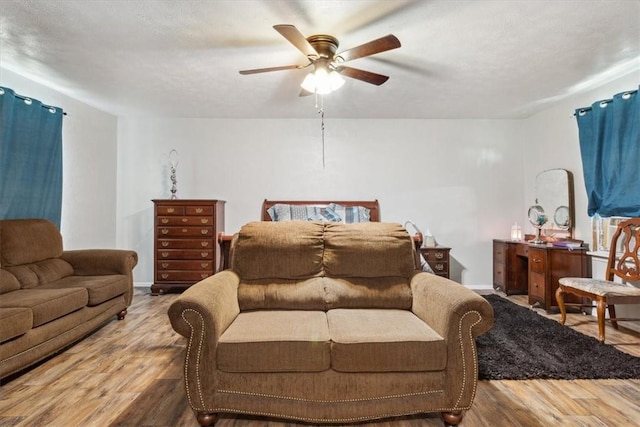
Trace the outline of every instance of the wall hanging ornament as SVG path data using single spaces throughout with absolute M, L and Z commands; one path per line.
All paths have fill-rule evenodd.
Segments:
M 170 179 L 172 183 L 171 190 L 170 188 L 171 194 L 171 199 L 177 199 L 177 182 L 176 173 L 178 162 L 179 162 L 178 153 L 175 149 L 172 149 L 169 154 L 169 161 L 171 176 L 170 174 Z

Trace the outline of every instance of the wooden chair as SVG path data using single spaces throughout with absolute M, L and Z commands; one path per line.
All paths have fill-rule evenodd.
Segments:
M 615 309 L 615 304 L 640 304 L 640 287 L 633 286 L 630 282 L 640 281 L 640 218 L 633 218 L 621 222 L 612 238 L 606 272 L 605 280 L 600 280 L 589 278 L 566 277 L 559 280 L 559 286 L 556 292 L 556 297 L 561 314 L 561 323 L 564 324 L 566 320 L 566 309 L 564 301 L 564 294 L 567 293 L 587 298 L 596 302 L 599 341 L 604 344 L 605 336 L 605 312 L 607 308 L 612 325 L 616 330 L 618 326 L 617 321 L 628 320 L 640 320 L 640 318 L 616 318 Z M 615 277 L 621 278 L 623 282 L 614 282 Z

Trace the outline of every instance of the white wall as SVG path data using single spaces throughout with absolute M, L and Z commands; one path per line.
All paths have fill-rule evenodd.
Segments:
M 61 107 L 67 114 L 63 120 L 63 192 L 61 229 L 66 249 L 95 248 L 113 248 L 116 243 L 116 180 L 117 118 L 62 94 L 45 86 L 24 78 L 8 70 L 0 68 L 0 85 L 13 89 L 16 93 L 37 99 L 46 104 Z
M 262 199 L 380 199 L 382 220 L 403 223 L 410 218 L 424 229 L 429 228 L 439 242 L 452 248 L 452 278 L 472 287 L 490 287 L 492 281 L 491 240 L 496 237 L 508 237 L 510 225 L 521 215 L 523 150 L 518 121 L 452 120 L 347 120 L 325 119 L 325 167 L 322 166 L 322 144 L 319 120 L 296 120 L 179 119 L 126 117 L 119 120 L 118 145 L 118 245 L 135 249 L 141 260 L 136 270 L 136 281 L 151 282 L 153 278 L 153 206 L 150 199 L 169 197 L 168 153 L 174 148 L 180 153 L 177 172 L 179 198 L 215 198 L 226 200 L 226 233 L 231 234 L 246 222 L 259 219 Z

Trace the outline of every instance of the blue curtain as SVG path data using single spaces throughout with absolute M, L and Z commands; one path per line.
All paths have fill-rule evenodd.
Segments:
M 591 107 L 577 109 L 575 115 L 577 119 L 584 177 L 588 200 L 588 216 L 597 214 L 603 217 L 617 216 L 640 217 L 640 98 L 637 90 L 616 94 L 613 99 L 594 102 Z
M 0 219 L 29 218 L 47 218 L 60 228 L 62 197 L 62 122 L 63 112 L 60 108 L 43 105 L 40 101 L 19 95 L 9 88 L 0 87 Z

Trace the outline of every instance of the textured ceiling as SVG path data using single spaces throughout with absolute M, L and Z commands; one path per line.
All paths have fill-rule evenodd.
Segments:
M 640 83 L 640 1 L 553 0 L 487 0 L 453 1 L 437 0 L 249 1 L 80 0 L 18 1 L 0 0 L 0 66 L 46 85 L 100 109 L 116 115 L 147 115 L 181 117 L 260 118 L 308 118 L 317 116 L 314 97 L 299 97 L 299 85 L 308 70 L 293 70 L 242 76 L 238 70 L 306 63 L 304 56 L 271 27 L 276 24 L 293 24 L 305 35 L 328 33 L 340 39 L 340 51 L 390 33 L 400 38 L 402 48 L 354 61 L 347 65 L 391 76 L 385 84 L 379 87 L 351 79 L 337 92 L 323 98 L 326 116 L 346 118 L 520 118 L 535 113 L 570 95 L 635 71 Z

